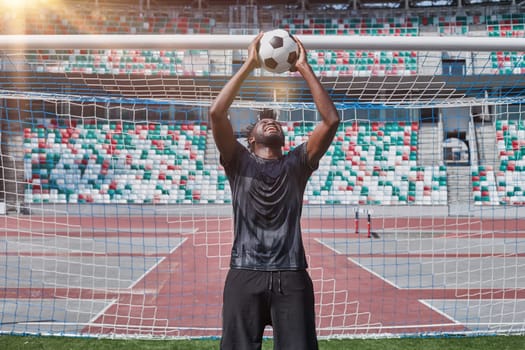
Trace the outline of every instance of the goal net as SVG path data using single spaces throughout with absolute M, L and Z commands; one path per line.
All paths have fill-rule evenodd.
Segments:
M 0 37 L 0 137 L 1 172 L 0 333 L 140 337 L 217 337 L 221 332 L 222 287 L 228 266 L 232 239 L 231 194 L 208 124 L 208 106 L 245 58 L 252 36 L 18 36 Z M 308 50 L 308 60 L 333 100 L 343 120 L 331 146 L 309 182 L 304 196 L 303 237 L 315 290 L 318 335 L 322 338 L 421 335 L 521 333 L 525 332 L 525 148 L 525 68 L 523 39 L 415 37 L 337 37 L 300 35 Z M 295 73 L 275 75 L 257 69 L 245 82 L 229 113 L 240 142 L 246 127 L 264 107 L 276 109 L 286 134 L 285 152 L 305 141 L 320 118 L 303 79 Z

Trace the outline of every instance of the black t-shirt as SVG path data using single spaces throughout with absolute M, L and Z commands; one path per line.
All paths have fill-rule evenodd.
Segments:
M 234 240 L 231 255 L 230 267 L 235 268 L 269 271 L 288 270 L 299 270 L 307 268 L 307 264 L 302 239 L 300 222 L 302 210 L 303 195 L 307 182 L 313 171 L 317 168 L 318 164 L 310 166 L 307 161 L 306 150 L 306 142 L 300 145 L 281 158 L 273 160 L 263 159 L 252 153 L 238 142 L 235 153 L 229 164 L 223 164 L 232 190 L 232 201 L 234 217 Z

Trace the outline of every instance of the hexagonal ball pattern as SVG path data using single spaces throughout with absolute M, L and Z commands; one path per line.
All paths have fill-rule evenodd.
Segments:
M 275 73 L 282 73 L 289 71 L 298 58 L 298 45 L 288 31 L 281 29 L 276 29 L 271 31 L 265 32 L 260 41 L 258 52 L 261 65 L 265 70 Z

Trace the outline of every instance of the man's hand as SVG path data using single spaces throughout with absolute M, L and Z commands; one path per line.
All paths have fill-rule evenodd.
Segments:
M 250 65 L 252 69 L 259 68 L 261 67 L 259 60 L 258 50 L 260 41 L 264 33 L 262 31 L 253 39 L 248 48 L 248 57 L 246 63 Z
M 302 73 L 305 68 L 306 70 L 309 66 L 307 59 L 307 54 L 303 44 L 302 43 L 298 38 L 294 36 L 294 40 L 295 40 L 298 46 L 299 50 L 299 55 L 295 63 L 290 69 L 291 72 L 296 72 L 298 71 Z

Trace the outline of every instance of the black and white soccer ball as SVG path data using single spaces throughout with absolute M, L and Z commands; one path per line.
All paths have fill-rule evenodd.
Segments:
M 275 73 L 283 73 L 289 71 L 294 65 L 299 55 L 299 48 L 296 42 L 290 33 L 283 29 L 276 29 L 271 31 L 265 32 L 260 40 L 258 51 L 261 67 L 268 71 Z

